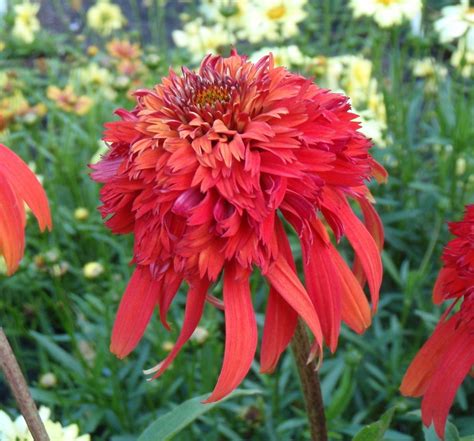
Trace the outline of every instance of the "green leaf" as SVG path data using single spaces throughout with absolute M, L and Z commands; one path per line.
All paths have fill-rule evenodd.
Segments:
M 186 401 L 178 406 L 168 413 L 157 418 L 140 436 L 137 441 L 164 441 L 168 440 L 179 432 L 196 419 L 224 401 L 231 398 L 242 396 L 253 395 L 261 393 L 259 390 L 236 390 L 222 400 L 218 402 L 206 404 L 201 403 L 210 395 L 207 394 L 196 397 Z
M 48 337 L 34 331 L 29 332 L 35 340 L 57 361 L 63 366 L 68 369 L 84 377 L 84 370 L 82 366 L 79 361 L 55 343 Z
M 354 436 L 353 441 L 382 441 L 386 432 L 388 429 L 396 409 L 396 406 L 386 411 L 379 420 L 364 427 Z

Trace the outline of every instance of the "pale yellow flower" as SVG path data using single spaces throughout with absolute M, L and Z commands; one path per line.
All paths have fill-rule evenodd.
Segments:
M 79 221 L 84 221 L 88 219 L 89 215 L 90 214 L 88 209 L 84 207 L 79 207 L 75 209 L 74 214 L 74 218 Z
M 358 18 L 362 16 L 367 16 L 372 18 L 381 28 L 387 28 L 400 25 L 405 21 L 413 19 L 421 13 L 422 5 L 421 0 L 351 0 L 350 5 L 353 11 L 354 17 Z
M 104 268 L 103 265 L 98 262 L 88 262 L 88 263 L 84 265 L 83 270 L 84 277 L 88 278 L 89 279 L 93 279 L 98 277 L 104 272 Z
M 197 326 L 190 338 L 191 341 L 193 341 L 198 344 L 202 344 L 206 341 L 209 336 L 209 332 L 205 328 L 198 326 Z
M 304 55 L 301 51 L 298 46 L 294 45 L 288 45 L 290 46 L 276 47 L 265 47 L 253 53 L 250 58 L 254 63 L 264 56 L 272 53 L 275 65 L 290 68 L 294 66 L 301 66 L 310 63 L 310 59 Z
M 462 0 L 459 4 L 444 7 L 441 12 L 442 14 L 441 18 L 436 21 L 434 25 L 435 29 L 438 33 L 440 42 L 445 43 L 451 42 L 461 38 L 465 38 L 468 51 L 474 51 L 474 7 L 469 5 L 469 0 Z
M 40 3 L 31 3 L 28 1 L 14 6 L 14 10 L 15 14 L 14 23 L 12 31 L 12 35 L 25 43 L 30 44 L 34 41 L 35 34 L 40 30 L 40 23 L 37 17 L 38 12 L 40 7 Z
M 126 20 L 119 6 L 110 2 L 109 0 L 98 0 L 96 4 L 89 9 L 87 13 L 87 25 L 98 33 L 105 36 L 110 35 L 115 30 L 121 29 L 126 22 Z
M 77 69 L 75 73 L 77 76 L 79 83 L 83 86 L 108 86 L 112 81 L 112 77 L 108 70 L 99 66 L 97 63 L 91 63 L 86 66 L 78 69 Z
M 90 441 L 90 435 L 86 434 L 81 436 L 79 434 L 79 428 L 76 423 L 64 427 L 58 422 L 54 422 L 50 419 L 51 413 L 50 409 L 43 406 L 39 409 L 40 417 L 44 424 L 47 432 L 51 441 Z M 13 420 L 3 411 L 0 410 L 0 440 L 5 441 L 33 441 L 33 437 L 30 433 L 24 418 L 21 416 Z
M 202 0 L 199 10 L 206 19 L 213 23 L 219 23 L 224 25 L 226 29 L 234 31 L 242 28 L 246 26 L 247 12 L 249 6 L 250 0 L 235 0 L 231 1 L 227 0 Z
M 193 61 L 197 62 L 202 59 L 202 57 L 210 53 L 217 53 L 220 48 L 229 44 L 232 42 L 231 37 L 221 24 L 216 24 L 210 27 L 204 25 L 202 19 L 198 18 L 193 21 L 189 22 L 184 25 L 183 30 L 177 30 L 173 31 L 172 36 L 176 46 L 184 48 L 189 52 Z
M 451 60 L 451 65 L 455 67 L 459 71 L 463 77 L 468 78 L 472 78 L 474 75 L 474 49 L 470 50 L 467 46 L 466 41 L 462 40 L 461 39 L 456 50 L 452 55 Z
M 459 157 L 456 161 L 456 168 L 455 166 L 456 174 L 457 176 L 461 176 L 466 172 L 467 164 L 466 159 L 463 157 Z
M 42 375 L 41 376 L 39 380 L 39 384 L 44 388 L 52 388 L 57 385 L 57 379 L 54 373 L 50 372 L 49 372 Z
M 282 40 L 297 35 L 299 31 L 299 23 L 306 19 L 307 13 L 304 8 L 307 4 L 307 0 L 252 0 L 245 12 L 244 28 L 239 33 L 239 37 L 247 39 L 251 42 L 256 43 L 264 40 L 273 41 Z

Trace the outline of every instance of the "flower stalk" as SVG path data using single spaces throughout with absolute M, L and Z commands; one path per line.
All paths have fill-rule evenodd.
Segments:
M 307 362 L 310 351 L 310 344 L 306 329 L 303 323 L 299 319 L 292 342 L 292 349 L 297 366 L 303 392 L 310 429 L 312 441 L 326 441 L 328 440 L 322 395 L 317 368 L 315 360 L 308 363 Z
M 32 398 L 25 379 L 15 356 L 2 327 L 0 327 L 0 367 L 12 391 L 19 406 L 21 412 L 35 441 L 50 441 L 44 425 L 40 417 L 36 406 Z

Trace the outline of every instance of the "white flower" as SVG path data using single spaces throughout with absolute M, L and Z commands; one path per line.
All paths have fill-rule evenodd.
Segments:
M 245 26 L 245 21 L 247 17 L 246 13 L 248 8 L 249 0 L 235 0 L 231 1 L 225 0 L 202 0 L 199 10 L 206 19 L 214 23 L 219 23 L 225 26 L 225 28 L 233 31 Z
M 85 435 L 79 436 L 79 428 L 75 423 L 64 428 L 60 423 L 51 421 L 50 418 L 51 410 L 42 406 L 39 410 L 40 417 L 44 424 L 47 432 L 51 441 L 90 441 L 90 435 Z M 33 441 L 33 438 L 29 431 L 26 423 L 23 417 L 21 415 L 13 421 L 5 412 L 0 410 L 0 441 Z
M 15 14 L 14 25 L 12 31 L 13 36 L 27 44 L 31 44 L 34 40 L 34 36 L 40 29 L 40 23 L 36 16 L 40 7 L 39 3 L 31 3 L 27 1 L 14 7 Z
M 98 262 L 89 262 L 84 265 L 83 270 L 84 277 L 88 278 L 89 279 L 93 279 L 98 277 L 104 272 L 104 268 L 103 265 Z
M 351 0 L 350 5 L 356 18 L 363 16 L 368 16 L 373 18 L 380 27 L 386 28 L 399 25 L 403 23 L 403 21 L 413 19 L 421 13 L 422 5 L 421 0 Z
M 465 36 L 468 50 L 474 51 L 474 7 L 469 7 L 469 0 L 462 0 L 459 5 L 449 6 L 444 7 L 441 12 L 442 17 L 435 22 L 434 26 L 439 35 L 439 39 L 441 43 L 447 43 L 458 39 Z
M 304 8 L 308 0 L 253 0 L 249 5 L 246 11 L 245 26 L 239 34 L 239 37 L 245 38 L 254 43 L 264 40 L 272 41 L 281 40 L 297 35 L 299 30 L 298 24 L 306 18 L 307 14 Z
M 264 56 L 272 53 L 274 60 L 275 65 L 279 66 L 283 66 L 289 68 L 292 66 L 300 66 L 310 62 L 310 59 L 304 55 L 301 51 L 298 46 L 294 45 L 288 45 L 290 46 L 278 47 L 265 47 L 253 53 L 250 58 L 254 62 L 256 62 Z
M 216 53 L 220 47 L 227 45 L 232 43 L 232 35 L 220 24 L 216 24 L 212 26 L 207 26 L 203 25 L 202 19 L 198 18 L 185 24 L 183 30 L 177 30 L 173 31 L 172 36 L 175 43 L 178 47 L 186 48 L 191 55 L 194 62 L 198 62 L 205 55 L 212 53 Z

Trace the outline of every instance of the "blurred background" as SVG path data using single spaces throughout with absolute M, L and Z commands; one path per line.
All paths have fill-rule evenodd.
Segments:
M 19 272 L 9 279 L 0 274 L 0 321 L 10 339 L 38 403 L 51 408 L 51 418 L 65 425 L 75 424 L 94 440 L 126 441 L 136 439 L 152 420 L 189 398 L 212 391 L 221 366 L 224 334 L 222 313 L 208 304 L 200 327 L 164 376 L 148 384 L 141 371 L 154 365 L 170 351 L 182 321 L 184 295 L 179 296 L 169 315 L 174 329 L 166 333 L 155 316 L 137 350 L 123 362 L 116 359 L 108 349 L 113 318 L 130 273 L 131 237 L 113 237 L 103 225 L 98 211 L 98 186 L 89 179 L 88 164 L 96 162 L 106 147 L 100 140 L 104 122 L 115 119 L 113 111 L 119 107 L 134 108 L 133 90 L 158 84 L 171 66 L 178 71 L 183 64 L 194 69 L 208 52 L 228 54 L 232 46 L 255 60 L 271 51 L 277 63 L 311 78 L 321 86 L 347 94 L 367 136 L 373 139 L 372 153 L 390 173 L 388 184 L 371 186 L 387 234 L 383 258 L 385 273 L 379 309 L 371 328 L 361 337 L 344 328 L 336 354 L 327 354 L 320 372 L 331 440 L 346 440 L 390 409 L 397 408 L 384 441 L 437 440 L 432 430 L 422 429 L 418 400 L 402 398 L 397 390 L 409 362 L 431 332 L 444 309 L 432 305 L 431 290 L 440 267 L 442 246 L 449 240 L 446 220 L 460 220 L 465 204 L 474 202 L 474 8 L 468 2 L 401 0 L 211 0 L 189 1 L 143 0 L 54 0 L 32 1 L 0 0 L 0 140 L 22 156 L 41 178 L 52 204 L 54 232 L 40 236 L 32 220 L 28 226 L 28 248 Z M 182 440 L 309 440 L 302 397 L 292 356 L 288 350 L 273 375 L 259 375 L 258 357 L 241 388 L 261 390 L 259 394 L 230 400 L 203 416 L 173 439 Z M 468 404 L 474 401 L 474 383 L 470 377 L 460 389 L 451 412 L 450 439 L 473 440 L 474 418 Z M 254 302 L 260 326 L 267 297 L 266 286 L 256 274 L 253 281 Z M 13 419 L 18 412 L 8 389 L 0 377 L 0 408 Z

